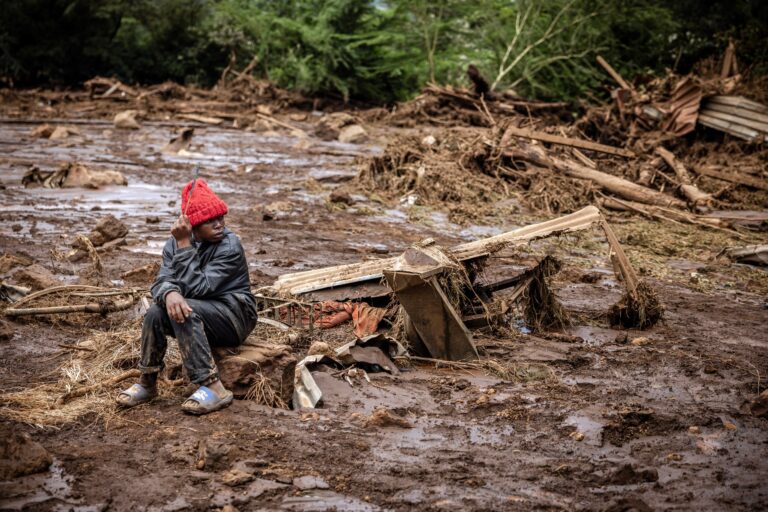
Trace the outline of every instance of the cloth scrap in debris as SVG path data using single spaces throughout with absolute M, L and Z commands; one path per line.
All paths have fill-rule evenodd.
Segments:
M 332 328 L 352 320 L 356 337 L 363 337 L 375 333 L 381 321 L 386 313 L 386 309 L 374 307 L 364 302 L 341 302 L 329 300 L 314 304 L 314 326 L 323 329 Z M 300 314 L 302 325 L 309 325 L 309 315 L 307 310 L 298 306 L 294 306 L 294 313 Z M 280 309 L 281 320 L 288 316 L 288 312 Z

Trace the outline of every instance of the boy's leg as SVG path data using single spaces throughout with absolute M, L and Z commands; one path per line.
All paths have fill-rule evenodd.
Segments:
M 216 382 L 219 378 L 218 373 L 211 349 L 211 341 L 215 345 L 219 342 L 224 345 L 235 345 L 239 344 L 238 336 L 226 312 L 226 305 L 217 301 L 186 299 L 193 311 L 183 324 L 170 320 L 170 324 L 179 345 L 183 363 L 189 378 L 193 383 L 203 386 Z
M 141 358 L 138 367 L 142 374 L 140 383 L 145 386 L 156 386 L 157 376 L 164 366 L 164 359 L 167 349 L 167 335 L 174 333 L 169 316 L 164 308 L 156 304 L 150 307 L 144 316 L 141 339 Z

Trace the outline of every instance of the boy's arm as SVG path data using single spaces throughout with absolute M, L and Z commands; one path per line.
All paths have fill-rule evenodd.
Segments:
M 162 262 L 160 269 L 154 283 L 151 288 L 151 293 L 155 303 L 165 308 L 165 297 L 169 292 L 174 291 L 181 293 L 181 288 L 177 280 L 172 264 L 174 257 L 175 242 L 173 238 L 170 238 L 163 249 Z

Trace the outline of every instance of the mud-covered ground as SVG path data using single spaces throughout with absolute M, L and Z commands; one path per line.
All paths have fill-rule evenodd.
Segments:
M 93 416 L 55 430 L 7 423 L 2 428 L 26 431 L 55 457 L 51 471 L 0 483 L 0 510 L 209 510 L 232 504 L 240 510 L 760 510 L 768 504 L 768 420 L 752 416 L 747 405 L 763 388 L 768 369 L 768 340 L 765 271 L 718 260 L 717 238 L 699 228 L 671 227 L 627 217 L 611 220 L 632 261 L 650 278 L 667 308 L 664 322 L 645 332 L 611 330 L 603 315 L 623 292 L 608 269 L 607 246 L 596 232 L 548 245 L 567 264 L 556 282 L 558 295 L 575 320 L 569 337 L 516 333 L 506 337 L 477 335 L 482 354 L 516 365 L 519 371 L 507 381 L 484 372 L 422 366 L 405 368 L 401 375 L 375 374 L 354 386 L 324 373 L 316 377 L 324 393 L 324 407 L 313 411 L 278 410 L 240 400 L 224 411 L 197 419 L 181 413 L 182 396 L 164 398 L 105 420 Z M 243 240 L 255 285 L 266 285 L 282 273 L 396 254 L 427 236 L 447 245 L 490 235 L 537 220 L 524 212 L 490 226 L 457 226 L 442 212 L 382 204 L 361 195 L 347 208 L 328 201 L 330 190 L 356 176 L 355 158 L 380 151 L 380 146 L 321 142 L 313 138 L 269 137 L 237 130 L 197 126 L 190 157 L 170 157 L 159 152 L 172 135 L 172 123 L 148 122 L 138 131 L 118 131 L 109 122 L 89 121 L 77 125 L 83 135 L 58 141 L 30 137 L 36 123 L 0 122 L 0 237 L 4 254 L 27 254 L 66 283 L 78 283 L 87 273 L 89 262 L 70 263 L 63 258 L 76 234 L 86 233 L 108 212 L 123 220 L 131 228 L 126 245 L 101 255 L 107 277 L 119 286 L 122 272 L 156 260 L 178 210 L 178 192 L 199 162 L 210 185 L 231 205 L 227 223 Z M 76 323 L 31 321 L 11 323 L 14 337 L 1 343 L 0 390 L 15 390 L 54 379 L 66 344 L 78 343 L 88 332 Z M 94 168 L 121 170 L 130 181 L 127 187 L 55 190 L 22 188 L 20 178 L 31 163 L 45 170 L 74 159 Z M 360 420 L 382 406 L 406 418 L 412 428 L 367 426 Z M 225 472 L 235 467 L 256 475 L 253 481 L 231 488 L 222 482 Z M 88 328 L 108 329 L 113 319 L 96 320 Z M 381 130 L 373 140 L 381 143 L 393 133 Z M 503 257 L 498 264 L 514 264 L 514 254 Z

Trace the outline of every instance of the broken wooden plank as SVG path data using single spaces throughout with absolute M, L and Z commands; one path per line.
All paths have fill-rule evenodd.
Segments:
M 406 311 L 413 326 L 432 357 L 454 361 L 475 360 L 479 358 L 472 336 L 459 315 L 446 296 L 435 275 L 424 280 L 419 274 L 405 271 L 384 271 L 385 279 L 396 294 L 400 303 Z
M 578 148 L 630 158 L 636 157 L 635 153 L 629 150 L 606 145 L 586 140 L 559 136 L 510 126 L 507 129 L 505 136 L 510 135 L 535 140 Z
M 571 214 L 540 223 L 522 227 L 512 231 L 492 237 L 454 246 L 448 252 L 461 261 L 474 259 L 485 254 L 496 252 L 508 246 L 526 244 L 533 240 L 555 234 L 579 231 L 592 227 L 602 218 L 598 209 L 592 205 Z M 384 270 L 393 266 L 399 257 L 381 259 L 281 275 L 269 289 L 270 293 L 277 294 L 297 295 L 342 285 L 381 279 Z
M 684 165 L 668 150 L 658 145 L 655 151 L 667 164 L 674 171 L 681 183 L 681 191 L 694 205 L 709 206 L 714 202 L 713 196 L 700 190 L 697 186 L 694 185 L 691 177 Z
M 733 172 L 724 172 L 706 167 L 693 167 L 693 170 L 698 174 L 718 179 L 724 181 L 746 186 L 762 190 L 768 190 L 768 182 L 763 179 L 756 178 L 752 176 L 741 173 Z
M 224 122 L 224 119 L 195 114 L 177 114 L 177 117 L 206 124 L 219 125 Z
M 598 63 L 619 85 L 621 88 L 631 90 L 632 88 L 623 78 L 602 56 L 598 55 L 596 59 Z
M 732 260 L 740 263 L 760 265 L 768 265 L 768 245 L 754 245 L 742 247 L 734 247 L 725 250 L 726 255 Z

